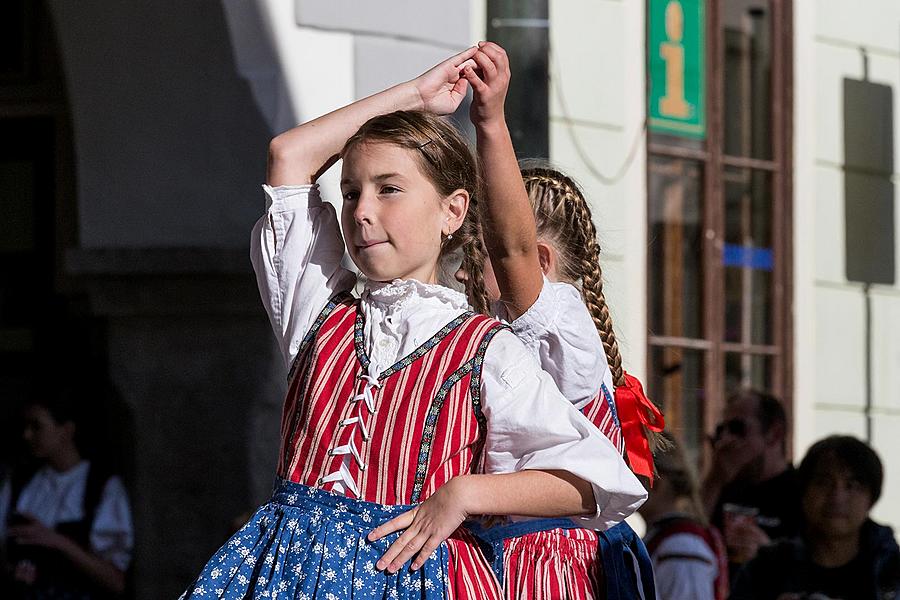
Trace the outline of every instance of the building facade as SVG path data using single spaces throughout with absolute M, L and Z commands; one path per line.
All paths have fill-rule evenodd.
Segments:
M 605 289 L 627 370 L 641 378 L 699 462 L 727 394 L 743 384 L 764 388 L 784 398 L 792 416 L 793 457 L 830 432 L 870 439 L 887 466 L 885 493 L 874 514 L 880 520 L 900 525 L 900 436 L 900 302 L 895 124 L 900 83 L 900 5 L 892 0 L 837 1 L 745 0 L 477 0 L 360 3 L 350 0 L 166 0 L 139 8 L 95 0 L 30 2 L 6 2 L 12 47 L 0 67 L 0 187 L 6 219 L 0 251 L 0 381 L 6 398 L 21 397 L 27 373 L 67 355 L 71 373 L 93 373 L 116 389 L 115 400 L 98 405 L 118 431 L 137 516 L 136 597 L 172 597 L 228 533 L 232 520 L 264 498 L 272 477 L 283 375 L 246 258 L 249 228 L 261 212 L 266 144 L 273 134 L 412 76 L 481 38 L 509 43 L 516 82 L 508 113 L 520 151 L 546 158 L 578 179 L 589 198 L 601 240 Z M 327 199 L 337 199 L 336 168 L 321 182 Z M 455 117 L 465 129 L 465 107 Z

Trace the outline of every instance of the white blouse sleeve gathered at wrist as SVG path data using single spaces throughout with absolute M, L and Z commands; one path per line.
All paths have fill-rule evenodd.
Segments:
M 530 308 L 510 324 L 512 330 L 539 361 L 542 368 L 552 376 L 563 396 L 579 409 L 595 398 L 605 382 L 611 384 L 612 380 L 601 339 L 588 310 L 576 288 L 568 283 L 551 282 L 544 277 L 544 283 L 538 298 Z
M 356 282 L 356 275 L 340 265 L 345 249 L 334 207 L 320 198 L 318 185 L 305 185 L 272 187 L 263 185 L 267 200 L 265 213 L 254 226 L 251 238 L 251 258 L 260 293 L 285 362 L 285 366 L 289 368 L 303 338 L 329 299 L 338 293 L 351 290 Z
M 576 519 L 579 525 L 586 528 L 604 530 L 620 522 L 637 509 L 647 496 L 646 491 L 625 463 L 612 443 L 560 393 L 550 375 L 541 370 L 535 359 L 519 339 L 509 331 L 501 331 L 493 339 L 485 356 L 481 382 L 482 406 L 488 424 L 485 445 L 485 473 L 507 473 L 529 469 L 566 471 L 590 483 L 593 489 L 597 513 Z

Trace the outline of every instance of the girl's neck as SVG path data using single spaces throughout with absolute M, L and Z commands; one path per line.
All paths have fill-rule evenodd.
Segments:
M 47 464 L 54 470 L 61 473 L 68 471 L 73 468 L 81 462 L 82 458 L 77 448 L 73 445 L 67 445 L 59 450 L 47 460 Z

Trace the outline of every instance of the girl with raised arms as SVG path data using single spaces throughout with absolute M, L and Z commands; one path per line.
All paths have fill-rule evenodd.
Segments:
M 653 469 L 646 429 L 662 429 L 662 416 L 644 395 L 639 383 L 624 372 L 603 289 L 596 232 L 585 196 L 573 180 L 560 171 L 546 167 L 519 168 L 503 111 L 510 75 L 507 53 L 496 44 L 483 41 L 473 59 L 476 65 L 462 72 L 475 92 L 470 114 L 476 131 L 485 192 L 481 206 L 487 255 L 474 253 L 457 276 L 471 282 L 467 264 L 485 272 L 485 292 L 493 313 L 506 320 L 553 379 L 567 399 L 590 419 L 627 456 L 632 469 L 652 480 Z M 642 543 L 626 523 L 606 522 L 590 532 L 583 523 L 565 519 L 545 519 L 490 527 L 478 531 L 478 536 L 490 546 L 488 555 L 509 599 L 637 598 L 655 596 L 650 559 Z
M 519 339 L 498 322 L 470 310 L 466 296 L 440 284 L 443 259 L 461 248 L 474 257 L 480 248 L 474 158 L 457 132 L 437 115 L 450 114 L 460 103 L 469 84 L 460 74 L 478 50 L 472 47 L 412 80 L 308 122 L 275 138 L 270 146 L 266 212 L 253 230 L 251 254 L 261 294 L 291 376 L 281 424 L 282 444 L 274 496 L 213 557 L 184 595 L 190 598 L 498 598 L 499 585 L 472 537 L 460 525 L 472 515 L 573 516 L 587 525 L 620 521 L 642 502 L 646 494 L 611 443 L 565 400 Z M 343 157 L 341 219 L 349 255 L 367 280 L 360 299 L 350 295 L 357 277 L 339 265 L 345 249 L 333 207 L 321 200 L 315 181 L 339 157 Z M 482 299 L 473 262 L 469 296 Z

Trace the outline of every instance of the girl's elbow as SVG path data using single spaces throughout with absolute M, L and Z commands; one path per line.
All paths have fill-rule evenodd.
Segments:
M 268 149 L 268 158 L 270 163 L 289 160 L 291 146 L 285 138 L 284 133 L 275 137 L 270 141 Z

